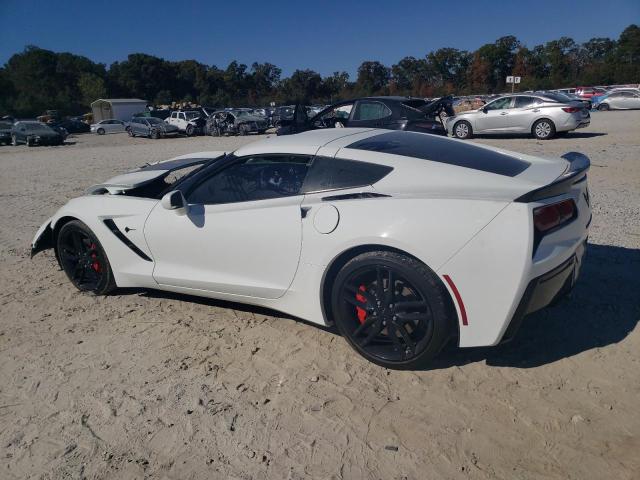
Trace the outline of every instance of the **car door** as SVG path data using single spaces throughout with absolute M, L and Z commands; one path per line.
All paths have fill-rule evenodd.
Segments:
M 501 97 L 486 105 L 479 112 L 475 119 L 474 131 L 477 133 L 498 133 L 508 130 L 510 120 L 508 119 L 513 101 L 513 97 Z
M 348 127 L 381 128 L 385 126 L 385 124 L 389 122 L 392 117 L 392 110 L 382 102 L 370 100 L 359 100 L 356 103 L 347 124 Z
M 120 132 L 124 132 L 125 130 L 125 123 L 119 120 L 112 120 L 113 124 L 112 127 L 112 131 L 117 133 Z
M 153 276 L 160 285 L 242 296 L 265 298 L 278 298 L 284 294 L 295 276 L 301 249 L 301 204 L 303 197 L 300 192 L 312 157 L 292 155 L 258 155 L 236 159 L 208 177 L 201 179 L 184 191 L 188 206 L 187 214 L 180 215 L 159 205 L 154 208 L 145 224 L 145 236 L 155 262 Z
M 628 98 L 626 100 L 627 107 L 625 108 L 636 109 L 640 109 L 640 94 L 638 93 L 633 92 L 629 92 L 630 94 Z
M 534 97 L 526 96 L 516 96 L 514 101 L 513 108 L 508 110 L 508 116 L 504 116 L 508 121 L 507 129 L 514 132 L 529 132 L 538 112 L 541 111 L 537 107 L 541 102 L 540 100 Z

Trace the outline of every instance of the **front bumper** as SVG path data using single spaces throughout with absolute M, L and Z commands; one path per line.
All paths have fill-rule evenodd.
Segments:
M 527 315 L 543 308 L 559 300 L 572 290 L 578 278 L 586 251 L 587 241 L 585 240 L 570 258 L 552 270 L 534 279 L 529 283 L 502 339 L 501 344 L 512 340 Z

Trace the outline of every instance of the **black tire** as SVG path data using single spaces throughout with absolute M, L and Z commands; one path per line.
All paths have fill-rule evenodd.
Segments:
M 186 128 L 185 130 L 185 134 L 188 136 L 192 136 L 193 135 L 195 130 L 194 126 L 189 124 Z
M 532 129 L 532 134 L 536 139 L 541 140 L 548 140 L 554 138 L 556 131 L 554 123 L 548 119 L 540 119 L 533 124 Z
M 33 142 L 28 136 L 25 141 L 26 146 L 28 147 L 32 147 L 33 146 Z
M 386 368 L 397 369 L 412 369 L 424 367 L 442 348 L 450 338 L 455 324 L 451 314 L 450 301 L 447 291 L 438 278 L 426 265 L 411 257 L 400 253 L 384 251 L 364 252 L 348 261 L 338 273 L 333 284 L 331 295 L 333 318 L 338 330 L 352 347 L 366 359 Z
M 246 126 L 242 125 L 240 125 L 238 131 L 240 136 L 246 136 L 248 132 Z
M 134 134 L 132 127 L 131 129 L 130 127 L 126 129 L 127 132 L 130 137 L 135 137 L 135 132 Z
M 156 140 L 160 138 L 160 132 L 156 129 L 152 129 L 150 133 L 150 138 Z
M 606 103 L 602 103 L 598 105 L 598 111 L 608 111 L 610 110 L 610 106 Z
M 98 239 L 88 226 L 78 220 L 73 220 L 63 225 L 58 233 L 56 240 L 56 252 L 60 265 L 73 285 L 81 291 L 89 292 L 99 295 L 106 295 L 116 288 L 115 280 L 107 256 Z
M 103 128 L 99 128 L 97 131 L 98 134 L 101 135 L 105 135 L 105 130 Z
M 473 132 L 471 124 L 467 121 L 462 120 L 456 123 L 453 128 L 453 137 L 464 140 L 473 138 Z

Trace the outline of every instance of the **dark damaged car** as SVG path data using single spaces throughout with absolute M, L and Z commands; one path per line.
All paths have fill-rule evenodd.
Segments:
M 14 124 L 11 130 L 11 141 L 12 145 L 24 144 L 28 146 L 43 145 L 60 145 L 64 143 L 64 136 L 59 132 L 40 122 L 34 121 L 19 121 Z
M 378 97 L 368 97 L 337 103 L 323 110 L 316 115 L 309 117 L 306 108 L 297 105 L 292 119 L 283 122 L 277 132 L 278 135 L 292 134 L 315 129 L 348 127 L 352 128 L 378 128 L 419 132 L 446 136 L 447 132 L 441 119 L 442 115 L 451 116 L 455 114 L 453 110 L 451 97 L 443 97 L 430 102 L 419 98 L 396 96 L 382 96 Z
M 11 143 L 11 139 L 12 123 L 8 121 L 4 121 L 0 120 L 0 145 L 6 145 Z
M 243 135 L 247 135 L 251 133 L 264 134 L 269 127 L 266 117 L 255 115 L 245 111 L 218 111 L 209 116 L 206 123 L 206 133 L 212 136 Z

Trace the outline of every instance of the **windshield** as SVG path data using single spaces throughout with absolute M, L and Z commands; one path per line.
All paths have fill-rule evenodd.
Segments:
M 148 117 L 147 120 L 149 123 L 150 124 L 154 125 L 163 123 L 163 120 L 153 117 Z

